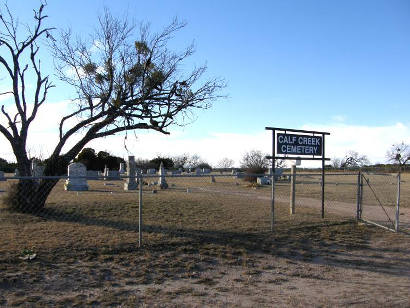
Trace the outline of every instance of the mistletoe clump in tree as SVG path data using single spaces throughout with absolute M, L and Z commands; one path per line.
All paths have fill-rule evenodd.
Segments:
M 191 120 L 195 109 L 209 108 L 212 101 L 220 97 L 219 91 L 225 86 L 223 80 L 217 79 L 204 80 L 203 76 L 207 67 L 202 66 L 185 73 L 181 70 L 181 65 L 194 52 L 192 44 L 181 52 L 172 52 L 167 47 L 170 40 L 175 33 L 185 27 L 185 23 L 175 20 L 161 32 L 156 34 L 150 33 L 148 26 L 141 27 L 136 35 L 135 27 L 126 20 L 115 18 L 108 11 L 101 17 L 96 31 L 89 41 L 78 39 L 74 40 L 70 30 L 62 33 L 59 39 L 54 39 L 52 35 L 53 28 L 45 27 L 44 5 L 41 5 L 38 11 L 34 11 L 34 25 L 25 38 L 19 39 L 18 24 L 6 6 L 6 15 L 1 14 L 0 45 L 0 63 L 6 71 L 12 89 L 3 95 L 12 94 L 13 103 L 1 107 L 2 114 L 7 120 L 8 125 L 0 125 L 0 131 L 9 142 L 16 158 L 21 176 L 31 176 L 30 161 L 26 151 L 27 137 L 30 126 L 45 103 L 48 92 L 53 86 L 49 77 L 43 75 L 38 57 L 40 38 L 49 39 L 57 65 L 56 69 L 59 78 L 75 88 L 77 94 L 73 101 L 72 112 L 64 116 L 57 127 L 59 138 L 51 154 L 45 161 L 45 175 L 65 175 L 69 163 L 77 156 L 87 143 L 95 139 L 113 135 L 117 133 L 141 129 L 152 130 L 168 135 L 171 125 L 185 125 Z M 12 196 L 8 196 L 13 208 L 28 212 L 34 212 L 43 208 L 48 195 L 58 180 L 43 180 L 39 182 L 28 180 L 20 180 Z M 28 94 L 27 79 L 29 70 L 37 77 L 33 93 Z

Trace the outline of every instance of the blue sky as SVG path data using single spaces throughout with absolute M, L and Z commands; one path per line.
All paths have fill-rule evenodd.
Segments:
M 91 32 L 96 26 L 98 16 L 106 6 L 116 15 L 125 15 L 137 21 L 150 22 L 153 30 L 158 30 L 170 22 L 174 16 L 187 21 L 187 27 L 178 33 L 172 43 L 173 48 L 180 49 L 194 40 L 197 51 L 187 64 L 191 65 L 207 63 L 209 76 L 221 76 L 229 83 L 224 92 L 228 95 L 227 99 L 216 102 L 211 109 L 197 112 L 198 118 L 193 124 L 175 132 L 174 137 L 168 137 L 169 149 L 156 148 L 141 155 L 172 154 L 179 152 L 194 152 L 199 139 L 212 148 L 212 138 L 227 138 L 228 149 L 219 149 L 217 155 L 204 148 L 198 153 L 215 163 L 218 157 L 233 156 L 237 161 L 245 149 L 261 147 L 268 151 L 270 139 L 263 130 L 265 126 L 320 129 L 330 130 L 332 140 L 327 151 L 331 156 L 341 156 L 349 150 L 355 150 L 368 155 L 373 162 L 382 161 L 388 145 L 402 140 L 410 142 L 410 1 L 386 1 L 208 1 L 54 1 L 50 0 L 47 7 L 48 25 L 60 28 L 71 27 L 74 33 L 86 34 Z M 8 3 L 13 12 L 17 12 L 21 21 L 28 20 L 39 1 L 21 0 Z M 50 101 L 57 102 L 68 98 L 69 90 L 60 88 L 50 94 Z M 377 138 L 383 136 L 383 140 L 379 142 L 361 142 L 361 138 Z M 232 139 L 242 144 L 232 153 Z M 351 132 L 353 141 L 349 143 L 343 132 Z M 153 146 L 139 142 L 136 147 L 146 149 Z M 105 141 L 92 145 L 106 149 Z M 357 136 L 359 131 L 370 132 L 365 136 Z

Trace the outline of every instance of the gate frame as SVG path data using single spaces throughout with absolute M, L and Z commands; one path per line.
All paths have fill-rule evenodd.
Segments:
M 397 175 L 397 190 L 395 212 L 395 220 L 396 221 L 392 222 L 393 228 L 388 227 L 372 221 L 362 218 L 362 214 L 363 206 L 362 208 L 363 188 L 363 177 L 367 185 L 371 188 L 370 184 L 369 184 L 364 175 L 360 170 L 358 176 L 358 183 L 357 206 L 357 221 L 377 226 L 393 232 L 399 232 L 399 224 L 400 206 L 400 202 L 401 176 L 400 171 Z M 372 189 L 374 195 L 378 200 L 378 197 Z M 380 205 L 384 210 L 383 206 L 379 200 Z M 390 221 L 390 217 L 386 214 L 386 215 Z
M 274 220 L 275 198 L 275 159 L 294 160 L 322 160 L 322 180 L 321 182 L 322 186 L 321 215 L 324 219 L 324 207 L 325 185 L 325 161 L 330 161 L 330 158 L 325 158 L 325 136 L 331 134 L 328 132 L 324 132 L 304 130 L 293 129 L 272 127 L 265 127 L 265 130 L 272 130 L 272 155 L 265 158 L 272 160 L 272 176 L 271 185 L 272 189 L 271 196 L 271 230 L 273 233 L 274 225 Z M 288 132 L 292 132 L 315 135 L 316 134 L 322 135 L 322 153 L 321 157 L 316 157 L 313 154 L 312 157 L 286 156 L 290 154 L 285 154 L 285 156 L 277 156 L 276 151 L 276 132 L 282 131 L 286 134 Z

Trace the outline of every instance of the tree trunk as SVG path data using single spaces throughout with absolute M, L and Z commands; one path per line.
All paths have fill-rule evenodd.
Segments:
M 26 165 L 31 163 L 28 160 L 20 164 L 18 168 L 21 173 L 20 176 L 26 176 L 28 178 L 20 179 L 18 183 L 13 186 L 6 199 L 6 203 L 8 203 L 9 207 L 20 212 L 29 213 L 39 213 L 44 207 L 47 199 L 52 190 L 59 180 L 57 179 L 49 179 L 45 178 L 37 179 L 32 179 L 28 177 L 31 176 L 31 171 Z M 56 158 L 50 157 L 46 162 L 44 173 L 44 176 L 57 176 L 65 174 L 68 166 L 68 161 L 66 157 L 62 156 Z M 30 170 L 29 174 L 27 174 L 27 170 Z
M 11 202 L 10 206 L 15 210 L 26 213 L 37 213 L 43 209 L 45 205 L 47 199 L 54 186 L 58 183 L 58 179 L 44 179 L 40 180 L 32 179 L 20 179 L 16 185 L 10 192 L 8 198 Z

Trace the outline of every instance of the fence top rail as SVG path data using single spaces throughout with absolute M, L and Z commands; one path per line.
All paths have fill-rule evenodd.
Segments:
M 88 179 L 93 180 L 116 179 L 139 178 L 139 177 L 146 178 L 157 178 L 162 176 L 159 174 L 140 174 L 142 175 L 128 176 L 117 176 L 119 177 L 113 176 L 70 176 L 66 175 L 56 176 L 34 176 L 36 177 L 28 176 L 5 176 L 1 179 L 14 180 L 32 180 L 51 179 L 49 180 L 56 179 Z M 258 174 L 252 173 L 241 172 L 234 174 L 198 174 L 200 175 L 192 174 L 180 174 L 182 175 L 174 174 L 175 175 L 169 174 L 163 174 L 164 177 L 186 178 L 190 178 L 199 177 L 208 178 L 212 176 L 215 177 L 224 177 L 247 176 L 254 176 L 261 177 L 265 176 L 269 177 L 273 174 Z
M 362 174 L 365 175 L 370 175 L 385 176 L 396 176 L 399 174 L 397 173 L 380 173 L 368 172 L 362 171 Z
M 101 180 L 136 178 L 142 177 L 143 178 L 156 178 L 162 176 L 159 174 L 138 174 L 134 176 L 121 175 L 119 176 L 106 176 L 102 175 L 96 176 L 70 176 L 66 175 L 56 176 L 8 176 L 6 175 L 0 179 L 11 180 L 39 180 L 43 179 L 47 180 L 51 180 L 70 179 L 78 179 Z M 202 174 L 164 174 L 163 176 L 170 178 L 205 178 L 213 176 L 214 177 L 228 177 L 243 176 L 266 177 L 271 177 L 274 175 L 271 173 L 249 173 L 245 172 L 241 172 L 225 174 L 212 173 Z M 353 172 L 345 173 L 339 172 L 341 173 L 325 173 L 326 176 L 357 176 L 360 172 Z M 397 173 L 367 173 L 363 172 L 361 173 L 367 176 L 369 175 L 382 176 L 397 176 Z M 321 176 L 321 173 L 311 173 L 297 172 L 296 175 L 301 177 L 308 176 Z M 275 177 L 287 177 L 292 176 L 292 173 L 287 172 L 280 175 L 275 173 Z

